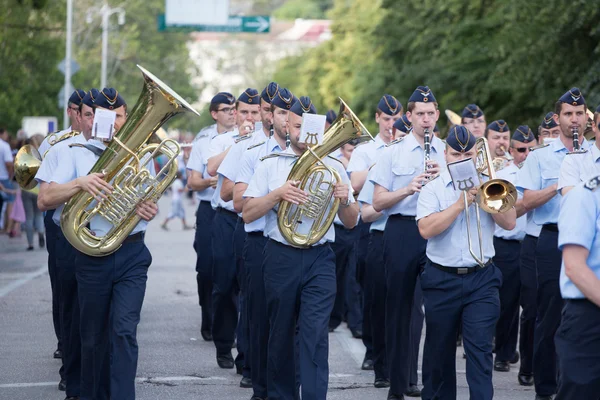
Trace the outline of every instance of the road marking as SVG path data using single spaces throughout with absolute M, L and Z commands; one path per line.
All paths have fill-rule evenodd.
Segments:
M 17 280 L 12 282 L 4 287 L 0 289 L 0 298 L 5 296 L 14 290 L 18 288 L 32 280 L 42 275 L 47 272 L 47 266 L 42 266 L 37 270 L 33 272 L 27 274 L 21 278 Z
M 224 377 L 211 376 L 207 377 L 185 376 L 168 376 L 164 377 L 136 377 L 136 383 L 157 383 L 180 382 L 190 382 L 223 381 L 227 381 L 228 379 Z M 25 388 L 36 387 L 57 386 L 59 382 L 32 382 L 30 383 L 16 383 L 0 384 L 0 389 L 11 388 Z

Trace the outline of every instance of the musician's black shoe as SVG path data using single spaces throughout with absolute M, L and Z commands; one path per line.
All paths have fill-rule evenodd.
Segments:
M 514 364 L 518 363 L 520 359 L 520 355 L 518 351 L 514 351 L 516 352 L 513 355 L 513 356 L 509 362 L 511 363 L 509 364 Z
M 374 387 L 377 388 L 389 388 L 390 386 L 390 382 L 388 379 L 384 378 L 376 378 L 374 382 Z
M 250 400 L 267 400 L 267 398 L 262 398 L 255 395 L 253 395 Z
M 72 396 L 70 397 L 66 397 L 65 400 L 78 400 L 81 398 L 77 396 Z
M 544 396 L 536 394 L 535 399 L 536 400 L 553 400 L 553 396 L 552 395 L 546 396 Z
M 360 339 L 362 338 L 363 334 L 362 330 L 358 329 L 351 329 L 352 336 L 355 338 Z
M 243 388 L 251 388 L 253 387 L 252 383 L 252 379 L 248 377 L 243 377 L 240 382 L 240 387 Z
M 387 400 L 404 400 L 404 396 L 403 395 L 399 395 L 390 393 L 391 394 L 388 394 Z
M 53 354 L 53 358 L 58 359 L 62 359 L 62 351 L 57 349 Z
M 373 364 L 373 360 L 364 358 L 361 368 L 363 370 L 373 370 L 374 368 Z
M 506 372 L 510 371 L 510 366 L 509 362 L 496 360 L 494 363 L 494 370 L 497 371 L 502 372 Z
M 406 391 L 404 393 L 406 396 L 411 397 L 421 397 L 421 391 L 418 387 L 417 385 L 410 385 Z
M 518 381 L 521 386 L 533 386 L 534 384 L 534 379 L 533 375 L 529 374 L 525 374 L 519 373 L 518 376 Z
M 213 339 L 212 334 L 210 330 L 201 330 L 201 335 L 204 340 L 208 342 L 212 341 Z
M 227 354 L 219 355 L 217 355 L 217 362 L 220 368 L 227 369 L 233 369 L 234 367 L 234 362 L 233 357 L 231 353 Z
M 58 390 L 61 391 L 66 391 L 66 381 L 65 379 L 61 379 L 58 385 Z

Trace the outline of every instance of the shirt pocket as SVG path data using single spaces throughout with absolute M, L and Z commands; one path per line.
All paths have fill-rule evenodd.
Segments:
M 559 176 L 560 169 L 543 168 L 541 171 L 541 174 L 542 188 L 545 188 L 555 183 L 557 183 Z
M 401 166 L 393 166 L 392 169 L 392 175 L 393 180 L 392 185 L 392 191 L 394 191 L 407 186 L 413 178 L 417 173 L 417 169 L 413 167 Z

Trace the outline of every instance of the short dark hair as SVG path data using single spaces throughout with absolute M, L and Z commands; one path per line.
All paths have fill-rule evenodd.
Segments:
M 209 112 L 216 112 L 220 109 L 219 108 L 220 103 L 210 103 L 209 110 Z
M 408 102 L 407 107 L 407 112 L 412 112 L 414 109 L 416 105 L 416 102 Z M 437 102 L 429 103 L 429 104 L 433 104 L 435 105 L 435 109 L 438 110 L 438 104 Z

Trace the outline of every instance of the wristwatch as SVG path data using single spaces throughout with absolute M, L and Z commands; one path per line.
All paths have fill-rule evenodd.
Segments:
M 351 204 L 350 199 L 349 197 L 348 197 L 345 203 L 339 203 L 342 205 L 340 206 L 347 207 Z

